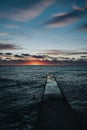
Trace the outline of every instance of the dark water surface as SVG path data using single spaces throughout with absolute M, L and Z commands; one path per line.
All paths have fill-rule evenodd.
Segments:
M 72 107 L 76 112 L 78 119 L 82 124 L 85 129 L 86 130 L 87 126 L 86 127 L 87 121 L 87 66 L 0 66 L 0 130 L 31 130 L 35 127 L 37 119 L 40 106 L 40 102 L 42 97 L 44 87 L 46 79 L 46 76 L 50 73 L 54 74 L 67 99 L 71 105 Z

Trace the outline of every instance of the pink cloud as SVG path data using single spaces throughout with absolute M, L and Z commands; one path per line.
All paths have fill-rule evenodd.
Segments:
M 54 14 L 52 18 L 49 20 L 43 23 L 45 24 L 42 25 L 47 25 L 49 27 L 63 27 L 63 26 L 71 24 L 78 21 L 78 20 L 83 19 L 81 18 L 86 16 L 86 12 L 79 11 L 75 10 L 71 10 L 73 11 L 66 13 L 64 13 L 60 14 L 62 13 L 58 14 Z
M 12 44 L 6 43 L 0 43 L 0 50 L 14 50 L 18 49 L 18 50 L 23 48 L 20 47 Z
M 21 9 L 16 11 L 12 13 L 7 14 L 9 13 L 4 13 L 0 14 L 0 17 L 3 17 L 12 19 L 18 21 L 23 21 L 21 22 L 26 21 L 27 21 L 32 19 L 36 17 L 41 14 L 44 10 L 56 1 L 57 0 L 41 0 L 40 2 L 34 5 L 30 8 L 28 9 L 29 8 L 25 9 Z

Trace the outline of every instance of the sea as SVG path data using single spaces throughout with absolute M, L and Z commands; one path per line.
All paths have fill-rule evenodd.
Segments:
M 0 130 L 31 130 L 35 129 L 36 125 L 37 125 L 38 115 L 40 111 L 40 107 L 43 94 L 46 81 L 46 78 L 48 74 L 53 74 L 56 78 L 58 82 L 58 84 L 61 88 L 65 96 L 70 104 L 72 108 L 75 112 L 79 121 L 82 125 L 83 129 L 81 130 L 87 130 L 87 82 L 87 66 L 38 66 L 34 65 L 32 66 L 0 66 Z

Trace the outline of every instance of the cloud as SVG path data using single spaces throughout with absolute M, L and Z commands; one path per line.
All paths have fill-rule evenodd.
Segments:
M 38 16 L 39 15 L 48 7 L 53 3 L 56 1 L 54 0 L 34 0 L 30 1 L 26 0 L 25 1 L 21 0 L 23 1 L 18 0 L 20 1 L 15 0 L 17 1 L 14 3 L 10 0 L 8 1 L 10 1 L 10 5 L 9 6 L 7 2 L 7 7 L 5 3 L 6 8 L 5 10 L 7 9 L 7 11 L 5 11 L 1 10 L 2 12 L 1 14 L 0 12 L 0 17 L 5 18 L 9 18 L 13 20 L 19 21 L 23 21 L 21 22 L 26 21 L 32 19 Z M 3 8 L 5 8 L 4 6 Z
M 78 29 L 82 31 L 87 31 L 87 23 L 85 23 L 78 28 Z
M 87 58 L 87 56 L 81 56 L 81 58 Z
M 50 55 L 58 55 L 63 53 L 62 50 L 44 50 L 41 52 L 37 53 L 37 54 Z
M 45 58 L 45 55 L 32 55 L 33 58 L 36 58 L 39 59 L 37 58 L 41 59 Z
M 31 56 L 30 55 L 30 54 L 20 54 L 25 57 Z
M 59 57 L 59 59 L 65 60 L 69 60 L 69 58 L 65 57 Z
M 0 52 L 1 57 L 2 55 L 4 54 Z
M 5 59 L 0 58 L 0 65 L 33 65 L 30 63 L 34 63 L 34 61 L 39 61 L 37 62 L 41 64 L 41 62 L 43 66 L 43 64 L 46 65 L 87 65 L 87 59 L 81 59 L 81 58 L 76 60 L 70 59 L 66 60 L 68 59 L 64 60 L 54 60 L 56 59 L 48 60 L 32 60 L 18 59 L 5 58 Z
M 13 54 L 8 52 L 4 54 L 7 54 L 5 55 L 11 56 Z
M 0 50 L 12 50 L 21 49 L 21 47 L 11 44 L 7 43 L 0 43 Z
M 38 16 L 43 12 L 51 5 L 56 2 L 59 2 L 56 4 L 61 4 L 65 6 L 67 6 L 69 4 L 73 5 L 71 4 L 76 3 L 80 1 L 80 3 L 82 2 L 83 4 L 83 0 L 15 0 L 15 2 L 11 0 L 5 1 L 7 0 L 3 0 L 0 4 L 0 17 L 3 18 L 7 18 L 18 21 L 27 21 L 32 19 Z M 7 25 L 7 27 L 12 28 L 16 27 L 13 25 Z
M 24 54 L 19 55 L 21 56 L 17 55 L 17 56 L 27 58 L 27 57 L 29 58 L 33 58 L 36 59 L 34 58 L 39 59 L 49 58 L 49 56 L 43 55 L 36 55 Z
M 82 50 L 84 51 L 74 50 L 45 50 L 42 52 L 37 54 L 51 55 L 56 55 L 54 56 L 59 55 L 76 55 L 87 54 L 87 51 Z
M 87 12 L 85 11 L 72 10 L 72 11 L 67 13 L 59 14 L 54 15 L 51 19 L 43 23 L 43 25 L 48 25 L 50 27 L 61 27 L 75 22 L 82 18 L 82 17 L 87 15 Z
M 14 54 L 14 57 L 19 58 L 25 58 L 23 57 L 25 56 L 21 55 L 16 54 L 15 56 Z
M 67 54 L 67 57 L 61 56 L 63 55 L 59 56 L 54 56 L 52 57 L 51 55 L 51 57 L 47 55 L 30 55 L 30 53 L 28 57 L 28 54 L 19 54 L 21 55 L 17 54 L 13 55 L 14 54 L 7 52 L 9 53 L 4 53 L 3 55 L 3 52 L 0 56 L 0 65 L 29 65 L 27 64 L 32 65 L 32 63 L 37 62 L 41 64 L 41 65 L 45 64 L 43 65 L 87 65 L 87 56 L 83 55 L 85 56 L 81 56 L 77 59 L 73 57 L 74 58 L 69 58 Z
M 81 59 L 85 58 L 86 56 L 87 58 L 86 54 L 87 56 L 87 51 L 76 51 L 72 50 L 74 51 L 70 50 L 72 51 L 67 50 L 69 51 L 61 50 L 46 50 L 48 51 L 44 51 L 44 52 L 40 54 L 40 53 L 35 55 L 31 55 L 27 53 L 23 54 L 15 54 L 15 55 L 11 53 L 7 52 L 8 53 L 0 53 L 1 56 L 5 58 L 8 58 L 10 56 L 12 58 L 18 60 L 16 59 L 25 60 L 50 60 L 48 61 L 55 60 L 53 61 L 60 60 L 64 60 L 62 61 L 67 60 L 72 60 L 70 59 L 75 60 L 75 54 L 76 55 L 80 55 Z M 72 55 L 73 55 L 74 55 L 74 57 L 72 58 L 68 57 Z
M 0 32 L 0 36 L 5 36 L 10 35 L 6 32 Z
M 0 59 L 0 65 L 22 65 L 26 64 L 27 61 L 25 60 L 18 59 L 20 60 L 16 59 L 18 60 L 13 60 L 9 58 L 5 58 L 7 59 L 2 60 L 4 59 Z

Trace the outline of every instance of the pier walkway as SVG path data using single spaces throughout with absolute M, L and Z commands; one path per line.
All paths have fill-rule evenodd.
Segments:
M 48 75 L 47 78 L 46 86 L 45 87 L 44 94 L 42 102 L 41 109 L 38 122 L 37 129 L 38 130 L 81 130 L 81 129 L 77 121 L 73 111 L 70 105 L 66 99 L 62 92 L 58 86 L 57 82 L 54 76 L 52 75 Z

